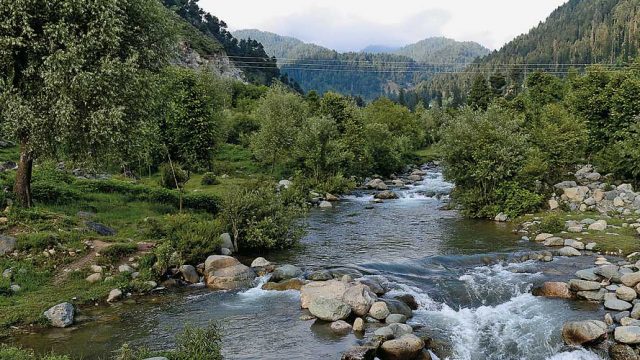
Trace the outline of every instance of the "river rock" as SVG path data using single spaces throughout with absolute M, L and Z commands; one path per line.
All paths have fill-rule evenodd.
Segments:
M 356 332 L 363 332 L 365 329 L 365 324 L 363 319 L 359 317 L 358 317 L 354 320 L 353 329 Z
M 569 345 L 576 346 L 593 343 L 606 338 L 607 334 L 607 326 L 604 322 L 595 320 L 582 321 L 568 322 L 563 325 L 562 333 L 562 337 L 565 343 Z
M 287 189 L 292 186 L 292 182 L 289 180 L 285 179 L 278 181 L 278 185 L 277 188 L 280 189 L 282 188 Z
M 566 246 L 557 251 L 560 256 L 572 257 L 576 256 L 580 256 L 582 255 L 579 251 L 572 247 Z
M 615 322 L 620 323 L 621 323 L 623 318 L 629 317 L 630 313 L 629 311 L 622 311 L 615 314 L 614 317 Z
M 601 289 L 598 291 L 580 291 L 576 293 L 577 297 L 588 301 L 599 302 L 605 301 L 604 300 L 607 293 L 605 289 Z
M 339 198 L 336 196 L 332 194 L 328 193 L 325 194 L 325 199 L 330 202 L 335 202 L 339 201 Z
M 629 302 L 633 301 L 636 297 L 637 296 L 636 291 L 632 288 L 625 286 L 620 286 L 616 291 L 616 296 L 621 300 Z
M 585 249 L 589 251 L 593 251 L 597 246 L 597 243 L 593 242 L 592 242 L 585 244 Z
M 555 184 L 554 186 L 556 189 L 560 189 L 573 188 L 577 187 L 577 183 L 574 181 L 563 181 L 563 182 Z
M 409 306 L 403 302 L 395 299 L 390 299 L 384 298 L 380 300 L 386 303 L 389 310 L 391 314 L 401 314 L 409 318 L 413 317 L 413 312 Z
M 387 185 L 385 184 L 383 180 L 379 179 L 374 179 L 367 183 L 366 186 L 371 189 L 383 191 L 388 189 Z
M 377 199 L 385 200 L 398 199 L 398 195 L 394 192 L 389 190 L 387 190 L 379 193 L 375 194 L 374 198 Z
M 537 242 L 542 242 L 548 239 L 549 238 L 554 237 L 554 235 L 549 233 L 541 233 L 536 236 L 534 240 Z
M 93 284 L 94 283 L 102 281 L 102 274 L 98 273 L 96 273 L 89 275 L 86 279 L 86 281 Z
M 180 266 L 179 271 L 183 279 L 188 282 L 191 283 L 195 284 L 200 282 L 200 278 L 197 272 L 195 267 L 191 265 L 184 265 Z
M 640 319 L 640 303 L 636 303 L 630 313 L 630 317 L 634 318 L 635 319 Z
M 318 297 L 313 299 L 309 305 L 309 310 L 312 315 L 321 320 L 330 321 L 345 320 L 351 313 L 351 308 L 343 302 L 339 300 L 328 298 Z
M 367 315 L 372 305 L 377 301 L 377 297 L 369 288 L 369 287 L 363 284 L 357 284 L 348 288 L 345 292 L 342 298 L 342 301 L 347 304 L 351 307 L 353 312 L 358 316 L 362 316 Z
M 582 242 L 572 239 L 566 239 L 564 242 L 564 246 L 572 247 L 573 248 L 579 250 L 584 250 L 585 248 L 584 242 L 583 244 Z
M 122 291 L 118 289 L 112 289 L 109 294 L 107 298 L 107 302 L 111 303 L 112 302 L 119 300 L 123 295 Z
M 598 290 L 601 288 L 601 284 L 599 282 L 589 281 L 583 280 L 573 279 L 569 281 L 569 286 L 571 290 L 576 291 L 589 291 Z
M 632 347 L 624 344 L 612 344 L 609 348 L 609 357 L 613 360 L 639 360 L 640 356 L 634 351 Z
M 272 281 L 277 282 L 288 279 L 300 277 L 303 273 L 301 269 L 295 266 L 291 265 L 283 265 L 276 268 L 273 272 L 271 278 Z
M 615 329 L 614 334 L 615 341 L 625 344 L 640 344 L 640 326 L 620 326 Z
M 497 214 L 494 219 L 497 222 L 504 222 L 508 221 L 508 215 L 504 213 L 500 212 L 502 213 Z
M 386 340 L 393 339 L 394 335 L 393 331 L 390 327 L 386 326 L 387 327 L 382 327 L 375 330 L 374 332 L 374 336 L 383 338 Z
M 360 283 L 365 285 L 369 287 L 371 291 L 377 295 L 384 295 L 386 292 L 385 288 L 380 284 L 380 282 L 373 278 L 363 278 L 356 280 Z
M 534 295 L 538 296 L 542 296 L 552 298 L 558 298 L 569 299 L 573 297 L 569 289 L 569 285 L 563 282 L 545 282 L 542 286 L 534 291 Z
M 0 256 L 3 255 L 9 254 L 9 253 L 13 252 L 16 246 L 16 239 L 13 237 L 0 234 Z
M 306 278 L 313 281 L 325 281 L 333 279 L 333 276 L 330 271 L 326 270 L 319 270 L 313 272 L 309 274 Z
M 53 306 L 44 312 L 44 316 L 50 321 L 51 325 L 55 327 L 64 328 L 69 326 L 73 324 L 74 320 L 75 311 L 73 305 L 67 302 Z
M 604 307 L 608 309 L 619 311 L 621 311 L 628 310 L 632 308 L 632 304 L 629 303 L 625 301 L 623 301 L 619 299 L 606 299 L 604 303 Z
M 599 231 L 603 231 L 607 229 L 607 222 L 604 220 L 599 220 L 595 222 L 588 226 L 588 230 Z
M 621 277 L 622 275 L 619 271 L 619 267 L 615 265 L 604 265 L 595 269 L 594 272 L 595 274 L 600 276 L 608 280 L 619 283 L 621 281 Z
M 220 247 L 228 249 L 232 251 L 232 252 L 236 250 L 235 249 L 232 239 L 231 235 L 228 233 L 224 233 L 219 236 L 221 243 Z
M 543 245 L 546 246 L 551 247 L 560 246 L 564 246 L 564 239 L 559 237 L 551 237 L 544 240 Z
M 305 283 L 304 281 L 298 278 L 289 279 L 279 282 L 269 282 L 265 283 L 262 287 L 263 290 L 281 291 L 294 290 L 300 290 Z
M 382 301 L 378 301 L 378 302 L 373 303 L 369 311 L 369 315 L 374 318 L 378 320 L 384 320 L 390 313 L 386 303 Z
M 261 268 L 270 266 L 271 264 L 269 261 L 262 257 L 258 257 L 252 261 L 251 266 L 253 268 Z
M 113 229 L 109 227 L 99 223 L 91 221 L 88 221 L 84 224 L 90 229 L 102 236 L 112 236 L 116 235 L 116 231 Z
M 596 268 L 592 268 L 590 269 L 586 269 L 577 271 L 575 274 L 577 277 L 583 280 L 592 281 L 598 281 L 599 279 L 598 275 L 595 274 L 595 272 Z
M 423 340 L 412 334 L 408 334 L 396 339 L 384 342 L 381 347 L 379 353 L 380 360 L 409 360 L 416 359 L 420 354 L 425 345 Z
M 342 354 L 341 360 L 374 360 L 376 355 L 377 349 L 376 347 L 366 346 L 354 346 Z
M 334 333 L 339 334 L 347 334 L 351 332 L 352 328 L 352 326 L 348 323 L 343 320 L 339 320 L 331 323 L 330 328 Z
M 333 208 L 333 206 L 331 202 L 327 201 L 321 201 L 318 206 L 320 207 L 318 208 L 330 209 L 328 208 Z
M 250 268 L 242 264 L 236 259 L 230 256 L 216 255 L 212 255 L 207 258 L 205 262 L 205 277 L 207 286 L 212 289 L 217 290 L 231 290 L 243 287 L 249 287 L 257 274 Z
M 394 300 L 395 299 L 402 302 L 406 305 L 412 310 L 418 310 L 419 306 L 419 304 L 413 295 L 409 294 L 400 294 L 402 295 L 398 295 L 394 296 Z
M 304 310 L 309 307 L 313 299 L 323 297 L 321 298 L 333 299 L 342 301 L 343 296 L 350 285 L 338 280 L 327 280 L 329 281 L 313 282 L 304 285 L 301 289 L 301 306 Z
M 630 317 L 625 317 L 621 319 L 620 320 L 620 324 L 623 326 L 640 326 L 640 320 L 634 319 Z
M 399 314 L 390 314 L 385 320 L 385 322 L 388 324 L 399 323 L 404 323 L 407 321 L 407 317 L 405 315 Z
M 331 269 L 331 273 L 334 279 L 342 279 L 344 275 L 348 275 L 352 277 L 353 279 L 360 278 L 364 275 L 359 271 L 355 269 L 343 267 L 339 268 L 337 268 Z
M 640 272 L 633 272 L 635 273 L 630 273 L 622 275 L 620 279 L 621 282 L 625 285 L 629 287 L 633 287 L 640 283 Z

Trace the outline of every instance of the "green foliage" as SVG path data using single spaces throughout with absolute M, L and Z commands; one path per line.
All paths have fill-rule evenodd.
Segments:
M 180 164 L 174 163 L 163 163 L 160 168 L 160 172 L 161 178 L 159 182 L 160 185 L 167 189 L 182 189 L 189 179 L 190 175 L 188 171 L 184 170 Z
M 493 97 L 493 93 L 487 81 L 483 75 L 477 75 L 474 80 L 469 93 L 467 100 L 467 104 L 474 109 L 478 109 L 485 110 L 487 109 Z
M 286 249 L 294 246 L 303 234 L 302 228 L 299 220 L 303 213 L 303 204 L 300 198 L 294 194 L 290 193 L 293 189 L 287 190 L 277 193 L 274 186 L 270 184 L 259 185 L 259 186 L 241 189 L 237 192 L 228 194 L 223 200 L 220 218 L 224 226 L 232 236 L 234 242 L 239 251 L 243 252 L 252 251 L 264 251 Z
M 123 258 L 132 254 L 137 251 L 137 245 L 134 243 L 114 243 L 105 248 L 100 251 L 100 255 L 109 263 L 113 263 L 118 261 Z
M 46 249 L 59 243 L 60 239 L 58 234 L 51 232 L 34 232 L 19 235 L 17 239 L 17 249 L 21 251 L 33 251 L 40 252 Z
M 564 230 L 565 226 L 565 220 L 558 214 L 554 214 L 546 215 L 541 221 L 539 227 L 540 231 L 546 233 L 555 234 L 560 232 Z
M 6 344 L 0 344 L 0 360 L 70 360 L 70 358 L 66 356 L 47 355 L 41 356 L 36 355 L 32 350 L 26 350 L 19 348 L 10 346 Z
M 623 179 L 633 179 L 637 182 L 640 178 L 640 119 L 634 124 L 621 136 L 621 140 L 612 144 L 600 154 L 598 163 L 602 168 L 613 173 L 617 176 Z
M 188 69 L 173 67 L 163 71 L 160 82 L 160 103 L 161 121 L 159 128 L 161 142 L 167 149 L 172 160 L 182 163 L 185 167 L 191 170 L 201 170 L 210 168 L 210 162 L 214 151 L 219 148 L 224 139 L 223 124 L 224 117 L 222 111 L 225 105 L 230 103 L 231 90 L 227 82 L 215 76 L 208 70 L 199 71 Z
M 544 196 L 522 187 L 518 182 L 506 182 L 499 185 L 495 190 L 496 203 L 500 206 L 494 210 L 495 214 L 502 212 L 513 218 L 525 213 L 534 212 L 540 208 L 544 200 Z
M 156 225 L 155 234 L 167 240 L 171 248 L 178 252 L 179 257 L 186 263 L 190 263 L 194 264 L 202 262 L 206 257 L 214 253 L 221 244 L 220 235 L 223 231 L 219 222 L 206 220 L 192 215 L 181 214 L 163 217 L 161 224 Z M 180 264 L 170 264 L 173 265 L 182 265 Z
M 215 185 L 219 184 L 219 180 L 215 174 L 211 172 L 206 172 L 208 173 L 203 174 L 201 181 L 201 185 L 209 186 L 211 185 Z

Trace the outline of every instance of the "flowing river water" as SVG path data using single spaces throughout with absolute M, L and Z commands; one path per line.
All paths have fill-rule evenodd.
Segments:
M 559 333 L 564 321 L 601 318 L 604 314 L 599 306 L 583 302 L 548 299 L 531 296 L 531 288 L 545 281 L 565 281 L 577 270 L 589 267 L 593 262 L 592 255 L 569 259 L 557 257 L 551 262 L 517 261 L 519 253 L 539 249 L 536 244 L 520 240 L 506 224 L 463 219 L 457 212 L 443 209 L 452 186 L 444 181 L 437 169 L 427 169 L 428 174 L 423 182 L 398 191 L 400 199 L 372 205 L 372 195 L 366 192 L 356 192 L 328 210 L 313 210 L 308 218 L 309 230 L 301 248 L 269 257 L 270 261 L 293 264 L 307 270 L 341 268 L 342 272 L 356 270 L 368 276 L 383 275 L 396 288 L 386 296 L 402 293 L 411 293 L 421 305 L 409 322 L 419 334 L 427 334 L 436 340 L 440 358 L 471 360 L 550 359 L 605 359 L 604 354 L 564 346 Z M 363 340 L 355 335 L 337 336 L 329 332 L 328 324 L 301 320 L 299 294 L 294 291 L 278 292 L 261 290 L 258 283 L 254 289 L 228 292 L 212 292 L 205 289 L 185 289 L 138 300 L 136 304 L 122 303 L 108 308 L 84 309 L 84 322 L 70 329 L 42 331 L 16 336 L 17 343 L 45 352 L 52 351 L 71 354 L 81 359 L 105 359 L 124 343 L 158 349 L 170 348 L 176 335 L 186 323 L 202 327 L 210 320 L 220 321 L 224 332 L 223 346 L 226 359 L 338 359 L 343 351 Z

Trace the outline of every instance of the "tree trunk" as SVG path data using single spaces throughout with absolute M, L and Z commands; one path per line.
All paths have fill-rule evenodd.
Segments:
M 20 158 L 14 186 L 14 193 L 18 205 L 24 207 L 32 207 L 31 184 L 33 161 L 33 155 L 31 151 L 28 147 L 28 143 L 27 139 L 23 138 L 20 145 Z

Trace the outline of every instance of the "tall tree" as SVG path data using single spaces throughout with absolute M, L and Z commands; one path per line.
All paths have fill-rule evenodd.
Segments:
M 74 160 L 93 160 L 110 156 L 129 146 L 131 138 L 142 128 L 141 123 L 146 119 L 145 82 L 147 71 L 156 70 L 165 63 L 174 43 L 164 8 L 155 0 L 0 0 L 0 120 L 6 131 L 12 133 L 20 143 L 20 162 L 14 189 L 17 202 L 24 206 L 31 206 L 30 184 L 33 161 L 40 156 L 56 156 L 61 149 Z
M 474 80 L 467 99 L 468 105 L 475 109 L 479 109 L 486 110 L 491 101 L 492 97 L 492 91 L 483 75 L 477 75 Z

